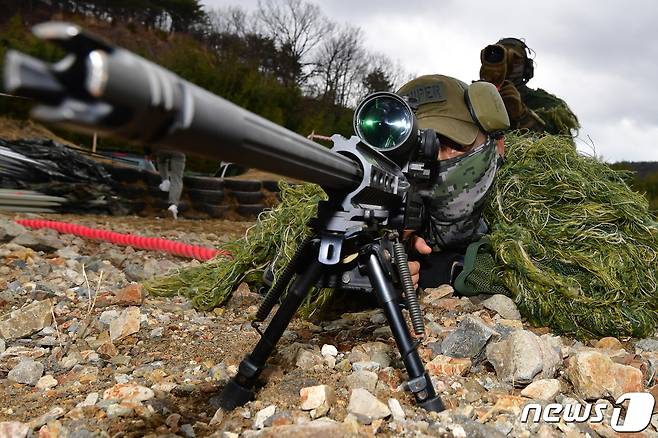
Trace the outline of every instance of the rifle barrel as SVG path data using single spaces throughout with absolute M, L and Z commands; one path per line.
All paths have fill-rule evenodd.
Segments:
M 318 184 L 325 188 L 343 190 L 355 188 L 361 182 L 362 172 L 359 166 L 348 157 L 333 153 L 325 147 L 253 113 L 181 78 L 172 72 L 129 51 L 111 45 L 71 24 L 50 21 L 36 26 L 33 30 L 38 37 L 52 41 L 70 53 L 67 57 L 52 65 L 15 51 L 8 51 L 5 62 L 4 83 L 9 92 L 35 99 L 41 103 L 31 113 L 37 119 L 77 131 L 99 133 L 158 148 L 173 149 L 240 164 Z

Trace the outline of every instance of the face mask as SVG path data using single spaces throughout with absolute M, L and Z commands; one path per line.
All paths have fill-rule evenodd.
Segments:
M 489 138 L 485 143 L 464 155 L 440 162 L 437 182 L 425 198 L 429 218 L 426 236 L 439 248 L 467 245 L 477 234 L 481 226 L 480 220 L 488 192 L 493 184 L 496 172 L 499 166 L 499 156 L 496 151 L 496 140 Z

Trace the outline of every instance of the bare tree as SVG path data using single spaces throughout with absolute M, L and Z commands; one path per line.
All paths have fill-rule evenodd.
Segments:
M 319 51 L 316 63 L 317 67 L 318 92 L 322 98 L 333 101 L 336 105 L 345 106 L 355 103 L 356 93 L 362 81 L 362 77 L 367 70 L 367 59 L 366 52 L 362 45 L 362 34 L 361 29 L 347 25 L 342 27 L 328 39 L 324 43 Z
M 367 67 L 361 82 L 361 86 L 357 93 L 361 98 L 368 94 L 379 91 L 394 91 L 404 83 L 411 79 L 410 75 L 406 73 L 399 62 L 394 62 L 388 57 L 381 53 L 368 54 Z
M 213 31 L 220 34 L 228 34 L 235 35 L 242 37 L 255 32 L 255 24 L 253 19 L 241 6 L 229 6 L 227 7 L 217 8 L 210 10 L 207 14 L 209 23 Z
M 297 86 L 302 86 L 313 73 L 313 64 L 310 60 L 310 56 L 326 35 L 332 31 L 334 24 L 325 18 L 318 6 L 301 0 L 259 0 L 255 16 L 264 36 L 271 38 L 276 44 L 278 48 L 286 52 L 295 71 L 291 71 L 291 79 Z

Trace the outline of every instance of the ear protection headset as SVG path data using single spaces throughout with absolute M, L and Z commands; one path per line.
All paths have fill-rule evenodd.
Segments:
M 472 118 L 481 130 L 488 134 L 493 135 L 499 134 L 510 127 L 509 117 L 503 101 L 497 89 L 493 84 L 483 81 L 478 81 L 469 85 L 464 92 L 464 99 L 467 107 Z
M 524 60 L 524 66 L 522 78 L 523 82 L 526 83 L 534 76 L 534 61 L 530 57 L 532 50 L 527 46 L 525 42 L 517 38 L 511 37 L 506 37 L 508 38 L 503 38 L 498 41 L 497 44 L 507 46 L 521 47 L 525 53 Z

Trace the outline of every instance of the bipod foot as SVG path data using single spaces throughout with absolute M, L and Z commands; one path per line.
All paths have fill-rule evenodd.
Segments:
M 255 392 L 254 388 L 247 388 L 237 383 L 234 379 L 230 379 L 219 395 L 212 398 L 210 404 L 217 408 L 221 408 L 227 411 L 230 411 L 245 404 L 254 398 Z
M 438 396 L 434 397 L 429 399 L 423 402 L 419 403 L 422 408 L 429 412 L 440 412 L 446 409 L 441 400 Z

